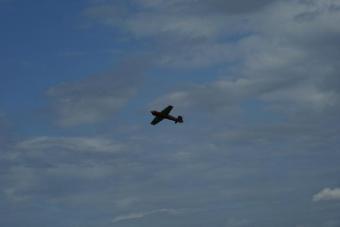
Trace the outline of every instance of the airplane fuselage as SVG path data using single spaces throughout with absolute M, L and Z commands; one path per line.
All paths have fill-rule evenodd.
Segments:
M 169 114 L 165 114 L 161 112 L 155 111 L 151 111 L 151 114 L 156 117 L 160 117 L 161 118 L 166 119 L 177 122 L 180 120 L 178 118 L 173 116 Z
M 183 117 L 181 116 L 175 117 L 171 115 L 170 114 L 170 113 L 173 108 L 174 107 L 170 105 L 161 111 L 158 111 L 154 110 L 150 111 L 153 116 L 155 116 L 153 120 L 150 122 L 152 125 L 156 125 L 157 124 L 163 120 L 165 119 L 173 121 L 176 123 L 183 123 Z

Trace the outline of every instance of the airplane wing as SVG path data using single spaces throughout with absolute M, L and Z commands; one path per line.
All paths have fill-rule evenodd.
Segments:
M 158 123 L 164 119 L 164 118 L 159 117 L 156 117 L 152 120 L 151 124 L 154 125 L 158 124 Z
M 164 114 L 168 115 L 171 111 L 173 108 L 173 106 L 169 105 L 169 106 L 162 110 L 161 113 Z

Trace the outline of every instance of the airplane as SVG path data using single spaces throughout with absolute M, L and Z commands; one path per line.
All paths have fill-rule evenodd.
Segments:
M 161 112 L 153 110 L 149 112 L 154 116 L 156 117 L 152 120 L 151 124 L 154 125 L 158 124 L 161 121 L 165 119 L 167 119 L 173 121 L 177 124 L 178 123 L 183 123 L 183 119 L 182 116 L 175 117 L 169 114 L 173 108 L 173 106 L 169 105 L 169 106 L 162 110 Z

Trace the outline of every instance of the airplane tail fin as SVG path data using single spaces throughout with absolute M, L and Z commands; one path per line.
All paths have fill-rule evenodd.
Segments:
M 178 116 L 177 119 L 176 123 L 183 123 L 183 117 L 182 116 Z

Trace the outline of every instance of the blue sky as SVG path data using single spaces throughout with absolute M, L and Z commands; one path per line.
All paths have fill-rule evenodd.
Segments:
M 25 226 L 106 227 L 163 226 L 288 227 L 340 227 L 340 169 L 339 164 L 340 62 L 340 3 L 335 0 L 246 0 L 242 1 L 202 0 L 130 0 L 40 1 L 0 0 L 0 26 L 1 30 L 0 57 L 0 225 L 18 227 Z M 184 124 L 178 125 L 165 121 L 155 127 L 149 124 L 152 118 L 150 110 L 163 108 L 169 104 L 174 105 L 173 115 L 184 115 Z

